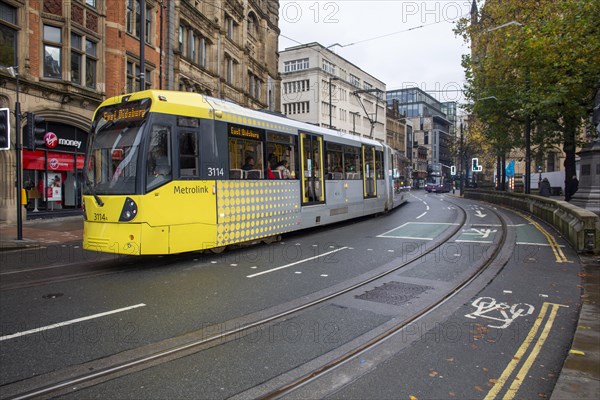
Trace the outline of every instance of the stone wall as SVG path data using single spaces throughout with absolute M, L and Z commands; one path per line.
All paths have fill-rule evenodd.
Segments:
M 592 212 L 578 207 L 564 201 L 539 196 L 505 192 L 478 190 L 464 190 L 465 198 L 473 199 L 501 205 L 525 211 L 543 220 L 556 228 L 575 248 L 579 252 L 589 252 L 600 255 L 600 217 Z

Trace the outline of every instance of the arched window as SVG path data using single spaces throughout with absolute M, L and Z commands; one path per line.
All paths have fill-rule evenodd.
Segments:
M 259 29 L 258 18 L 257 18 L 255 13 L 251 11 L 248 15 L 248 34 L 253 37 L 257 39 L 259 38 Z

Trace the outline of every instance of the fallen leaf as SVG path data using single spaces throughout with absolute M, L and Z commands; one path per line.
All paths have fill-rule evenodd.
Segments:
M 410 395 L 409 398 L 411 400 L 418 400 L 418 398 L 412 395 Z
M 446 361 L 450 362 L 451 363 L 455 362 L 454 361 L 454 358 L 453 357 L 451 358 L 446 359 Z
M 430 377 L 434 377 L 438 375 L 438 372 L 432 369 L 428 370 L 430 371 L 429 375 Z
M 547 398 L 548 396 L 544 393 L 538 393 L 538 397 L 543 398 Z
M 479 347 L 477 345 L 473 344 L 471 345 L 472 349 L 476 349 Z
M 475 386 L 474 388 L 476 391 L 483 392 L 484 390 L 479 386 Z
M 497 379 L 491 378 L 490 377 L 489 382 L 490 382 L 494 384 L 498 383 L 497 382 Z
M 450 392 L 448 393 L 450 397 L 454 397 L 457 395 L 453 392 Z
M 482 369 L 484 372 L 488 372 L 489 371 L 488 368 L 483 367 Z

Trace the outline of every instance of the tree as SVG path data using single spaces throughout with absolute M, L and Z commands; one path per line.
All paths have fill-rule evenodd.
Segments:
M 480 13 L 470 20 L 464 19 L 458 23 L 455 32 L 467 41 L 471 40 L 472 54 L 463 58 L 467 79 L 466 97 L 471 101 L 470 110 L 488 126 L 490 138 L 501 146 L 524 147 L 523 133 L 529 123 L 534 143 L 543 143 L 548 146 L 562 144 L 565 155 L 565 186 L 575 173 L 575 149 L 582 139 L 582 129 L 593 109 L 593 100 L 600 74 L 600 2 L 584 0 L 540 0 L 524 2 L 516 0 L 487 0 Z M 496 98 L 495 102 L 477 100 L 492 96 Z

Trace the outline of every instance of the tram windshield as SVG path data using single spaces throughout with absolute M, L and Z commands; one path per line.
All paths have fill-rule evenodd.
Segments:
M 136 178 L 138 174 L 138 157 L 142 144 L 143 130 L 148 114 L 150 103 L 149 98 L 144 100 L 105 107 L 97 111 L 93 126 L 93 130 L 87 153 L 88 157 L 86 165 L 86 186 L 84 190 L 84 194 L 134 194 L 136 190 Z

